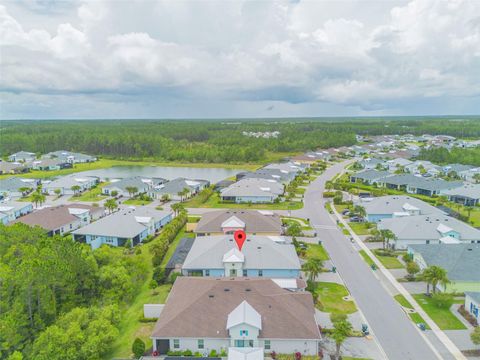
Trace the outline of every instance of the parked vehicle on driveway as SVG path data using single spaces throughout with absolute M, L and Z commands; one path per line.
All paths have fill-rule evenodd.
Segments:
M 350 218 L 350 222 L 360 223 L 365 222 L 365 219 L 361 217 L 357 216 L 354 216 Z

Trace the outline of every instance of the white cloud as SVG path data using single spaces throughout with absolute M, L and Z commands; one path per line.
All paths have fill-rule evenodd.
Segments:
M 172 2 L 114 2 L 90 1 L 78 4 L 76 13 L 52 18 L 44 13 L 44 27 L 36 21 L 34 27 L 22 21 L 21 10 L 10 3 L 0 6 L 0 43 L 2 55 L 2 88 L 4 92 L 31 93 L 73 96 L 93 96 L 107 92 L 113 94 L 110 101 L 115 101 L 115 94 L 134 93 L 138 95 L 130 101 L 141 103 L 155 94 L 162 97 L 172 93 L 196 103 L 222 99 L 232 104 L 232 109 L 238 109 L 234 102 L 277 101 L 294 104 L 304 103 L 332 104 L 359 109 L 399 109 L 391 104 L 406 104 L 413 99 L 480 97 L 480 8 L 475 1 L 416 0 L 404 2 L 370 4 L 354 1 L 338 4 L 319 2 Z

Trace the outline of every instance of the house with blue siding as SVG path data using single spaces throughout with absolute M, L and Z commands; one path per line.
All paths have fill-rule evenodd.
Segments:
M 12 221 L 16 220 L 16 219 L 33 211 L 33 207 L 32 203 L 24 202 L 18 202 L 10 201 L 8 202 L 0 203 L 0 223 L 7 224 Z
M 226 201 L 238 203 L 273 203 L 278 197 L 284 193 L 284 185 L 274 180 L 270 180 L 257 178 L 245 178 L 220 191 L 220 196 L 222 201 Z
M 238 250 L 232 234 L 223 236 L 205 236 L 196 239 L 186 258 L 182 267 L 182 274 L 188 276 L 235 277 L 257 277 L 280 278 L 299 278 L 301 266 L 294 247 L 291 243 L 287 243 L 284 238 L 277 236 L 249 236 L 242 247 L 242 251 Z
M 124 246 L 130 241 L 132 246 L 139 244 L 149 236 L 154 235 L 162 228 L 171 221 L 173 216 L 172 212 L 166 211 L 160 211 L 152 208 L 142 207 L 137 208 L 133 207 L 128 207 L 101 219 L 73 232 L 72 235 L 74 240 L 80 242 L 88 244 L 94 249 L 106 244 L 113 246 Z

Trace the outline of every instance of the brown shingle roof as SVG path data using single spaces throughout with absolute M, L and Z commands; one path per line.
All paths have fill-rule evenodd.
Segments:
M 248 233 L 278 233 L 279 236 L 282 232 L 282 223 L 280 218 L 277 214 L 265 215 L 256 210 L 223 210 L 219 211 L 209 212 L 203 215 L 194 232 L 203 233 L 222 232 L 221 224 L 232 216 L 236 217 L 245 223 L 246 227 L 245 231 Z
M 84 204 L 70 204 L 68 205 L 63 205 L 37 210 L 14 221 L 11 223 L 16 223 L 20 222 L 32 226 L 38 225 L 48 231 L 55 230 L 73 222 L 78 221 L 79 218 L 69 213 L 68 208 L 79 208 L 88 209 L 95 212 L 97 208 Z
M 168 300 L 152 333 L 152 337 L 163 338 L 179 337 L 206 338 L 229 338 L 226 328 L 228 314 L 239 305 L 245 299 L 262 317 L 262 329 L 259 337 L 271 339 L 321 339 L 315 319 L 315 313 L 313 301 L 311 294 L 307 292 L 292 292 L 282 289 L 270 279 L 223 278 L 178 277 L 169 296 Z

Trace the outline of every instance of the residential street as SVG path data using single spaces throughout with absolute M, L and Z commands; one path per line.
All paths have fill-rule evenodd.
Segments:
M 451 358 L 442 345 L 436 343 L 435 347 L 441 356 L 433 350 L 408 318 L 401 308 L 382 285 L 373 272 L 355 251 L 352 245 L 337 228 L 324 207 L 325 201 L 322 197 L 325 182 L 330 179 L 344 167 L 346 163 L 339 163 L 330 167 L 309 186 L 305 194 L 305 205 L 303 209 L 291 213 L 297 216 L 309 218 L 313 227 L 317 229 L 318 234 L 342 278 L 365 316 L 374 334 L 380 343 L 389 360 L 419 359 L 426 360 L 442 358 Z

